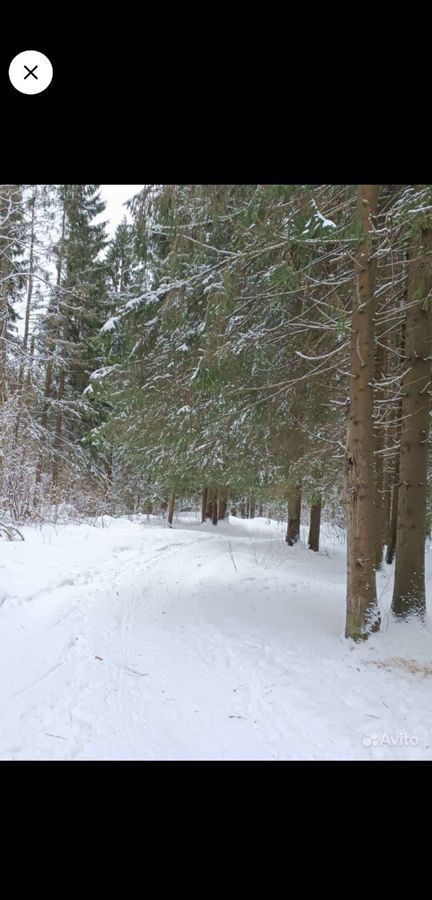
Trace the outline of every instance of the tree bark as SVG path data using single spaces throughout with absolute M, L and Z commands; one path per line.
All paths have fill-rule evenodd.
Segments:
M 396 421 L 396 449 L 391 476 L 391 485 L 390 489 L 391 505 L 389 517 L 389 526 L 387 538 L 386 563 L 391 565 L 394 559 L 396 550 L 397 534 L 397 522 L 398 506 L 399 484 L 400 450 L 402 411 L 402 396 L 397 404 Z M 403 356 L 405 352 L 405 327 L 403 326 L 400 333 L 398 350 Z M 405 303 L 408 303 L 407 294 L 405 298 Z
M 397 416 L 398 421 L 397 426 L 397 443 L 398 445 L 395 458 L 392 476 L 391 497 L 391 503 L 390 520 L 386 554 L 386 563 L 391 565 L 394 559 L 396 550 L 397 534 L 398 501 L 399 491 L 400 450 L 401 423 L 402 415 L 402 401 L 399 402 Z
M 175 492 L 173 491 L 170 496 L 169 500 L 168 509 L 167 522 L 169 527 L 172 528 L 172 525 L 175 507 Z
M 213 502 L 214 492 L 213 488 L 208 488 L 207 491 L 207 498 L 206 515 L 206 519 L 212 519 L 213 511 Z
M 375 569 L 374 488 L 373 384 L 375 359 L 374 330 L 375 300 L 374 292 L 375 264 L 372 257 L 371 238 L 372 225 L 371 218 L 376 212 L 378 200 L 378 185 L 358 185 L 358 213 L 364 236 L 360 242 L 356 256 L 355 287 L 352 306 L 350 363 L 350 403 L 347 433 L 345 472 L 346 486 L 347 548 L 347 607 L 345 637 L 357 640 L 366 639 L 371 631 L 379 629 L 379 615 L 377 606 Z
M 396 551 L 397 533 L 398 498 L 399 490 L 399 450 L 398 450 L 395 463 L 392 492 L 390 524 L 386 556 L 386 563 L 390 565 L 392 564 Z
M 7 335 L 8 313 L 6 294 L 2 286 L 0 289 L 0 404 L 5 404 L 7 397 L 6 365 L 7 355 Z
M 201 521 L 203 524 L 206 520 L 207 505 L 208 495 L 208 488 L 204 487 L 202 491 L 201 514 Z
M 318 553 L 319 549 L 320 532 L 321 510 L 321 506 L 322 502 L 320 496 L 316 501 L 312 503 L 310 513 L 310 525 L 308 541 L 309 550 L 310 549 Z
M 399 618 L 405 618 L 411 613 L 423 618 L 426 611 L 425 588 L 425 546 L 429 419 L 430 414 L 431 342 L 431 325 L 430 296 L 432 288 L 432 265 L 429 257 L 432 252 L 432 228 L 420 226 L 411 242 L 408 265 L 408 301 L 405 324 L 405 348 L 404 367 L 409 366 L 403 381 L 397 525 L 396 561 L 392 611 Z
M 384 542 L 385 514 L 384 473 L 384 458 L 383 454 L 385 438 L 385 432 L 383 423 L 374 421 L 374 448 L 375 484 L 375 513 L 374 517 L 375 527 L 375 568 L 379 570 L 382 564 Z M 375 366 L 375 381 L 378 382 L 382 376 L 385 364 L 385 354 L 383 346 L 377 343 Z
M 18 396 L 18 411 L 15 426 L 15 447 L 17 446 L 21 420 L 21 403 L 24 379 L 25 359 L 24 355 L 27 350 L 30 328 L 30 315 L 32 303 L 33 293 L 34 259 L 35 227 L 36 203 L 38 190 L 36 185 L 32 200 L 32 213 L 30 231 L 29 275 L 27 285 L 27 293 L 26 308 L 24 320 L 24 331 L 22 343 L 23 356 L 20 363 L 17 394 Z M 32 366 L 30 362 L 27 367 L 28 372 Z
M 388 545 L 390 530 L 391 506 L 391 495 L 390 472 L 387 461 L 385 465 L 383 482 L 384 500 L 384 528 L 383 535 L 384 547 L 385 549 Z
M 59 473 L 61 437 L 63 420 L 63 415 L 61 405 L 57 412 L 56 418 L 55 431 L 53 446 L 54 459 L 52 473 L 52 484 L 55 489 L 58 485 Z M 62 367 L 59 378 L 59 385 L 57 395 L 57 399 L 60 405 L 64 397 L 65 385 L 65 371 Z
M 0 185 L 0 227 L 5 223 L 5 229 L 1 235 L 2 239 L 0 243 L 0 405 L 5 403 L 8 395 L 7 382 L 7 342 L 8 320 L 8 295 L 10 267 L 9 254 L 6 252 L 9 245 L 9 238 L 7 221 L 10 213 L 9 205 L 12 205 L 13 200 L 12 196 L 11 185 Z
M 216 489 L 213 494 L 212 509 L 212 514 L 211 516 L 213 525 L 217 525 L 218 521 L 218 490 Z
M 63 264 L 65 231 L 66 221 L 66 207 L 64 202 L 63 204 L 62 227 L 60 245 L 60 250 L 57 262 L 56 293 L 55 302 L 57 306 L 57 319 L 51 330 L 52 330 L 48 344 L 48 354 L 51 354 L 51 358 L 48 358 L 45 376 L 44 399 L 44 403 L 41 416 L 41 429 L 46 431 L 48 423 L 48 416 L 52 389 L 53 371 L 53 361 L 56 343 L 59 337 L 60 331 L 60 289 Z M 37 461 L 35 477 L 36 485 L 39 486 L 42 477 L 43 457 L 43 453 L 41 450 Z M 39 490 L 38 488 L 35 498 L 35 503 L 37 502 Z
M 301 510 L 301 484 L 296 484 L 291 487 L 289 492 L 288 507 L 288 525 L 286 535 L 286 541 L 291 547 L 300 539 Z
M 223 520 L 225 517 L 227 505 L 227 492 L 226 488 L 220 488 L 218 492 L 218 521 Z
M 24 329 L 23 340 L 22 344 L 23 350 L 27 350 L 30 322 L 30 316 L 32 301 L 34 269 L 34 253 L 35 231 L 35 223 L 36 203 L 38 190 L 36 186 L 32 200 L 31 230 L 30 235 L 29 273 L 29 277 L 28 281 Z M 22 380 L 21 369 L 20 370 L 20 381 Z
M 30 317 L 32 302 L 34 274 L 34 254 L 35 232 L 35 220 L 36 202 L 38 190 L 36 185 L 32 200 L 32 206 L 30 240 L 29 265 L 29 274 L 27 288 L 27 293 L 24 326 L 24 332 L 22 342 L 23 357 L 20 363 L 17 394 L 21 396 L 24 378 L 25 361 L 24 356 L 27 350 L 30 325 Z M 17 443 L 20 423 L 20 409 L 18 413 L 15 431 L 15 443 Z

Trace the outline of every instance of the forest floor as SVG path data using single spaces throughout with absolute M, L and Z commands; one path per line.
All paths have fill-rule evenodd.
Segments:
M 96 524 L 73 524 L 22 528 L 26 542 L 0 542 L 0 760 L 269 760 L 432 759 L 432 625 L 394 623 L 389 612 L 393 573 L 388 566 L 377 577 L 382 610 L 382 631 L 360 646 L 344 640 L 345 598 L 345 549 L 342 531 L 324 525 L 320 554 L 311 553 L 302 542 L 290 549 L 284 541 L 284 524 L 258 519 L 199 525 L 194 514 L 182 513 L 171 531 L 160 518 L 106 518 Z M 428 585 L 432 579 L 432 552 L 427 553 Z

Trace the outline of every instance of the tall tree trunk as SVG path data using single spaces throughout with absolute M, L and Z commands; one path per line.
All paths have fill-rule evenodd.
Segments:
M 263 517 L 264 513 L 264 509 L 263 504 L 261 501 L 259 504 L 259 517 Z
M 211 519 L 213 518 L 213 508 L 215 496 L 215 491 L 213 487 L 209 487 L 207 493 L 207 499 L 206 518 Z
M 218 521 L 218 489 L 215 489 L 214 494 L 213 492 L 212 513 L 212 521 L 213 525 L 217 525 Z
M 432 266 L 430 258 L 432 251 L 432 228 L 420 226 L 411 242 L 408 265 L 408 300 L 405 323 L 405 351 L 404 366 L 410 365 L 403 379 L 402 411 L 397 528 L 396 565 L 392 609 L 396 617 L 403 618 L 414 613 L 422 618 L 426 612 L 425 589 L 425 548 L 428 445 L 430 406 L 431 350 L 431 312 Z
M 32 382 L 32 373 L 34 361 L 35 339 L 35 335 L 32 335 L 30 345 L 29 359 L 28 363 L 26 381 L 26 388 L 29 393 Z
M 52 475 L 52 485 L 55 489 L 58 484 L 59 474 L 60 454 L 61 438 L 63 418 L 62 406 L 60 405 L 56 417 L 55 432 L 53 446 L 53 451 L 54 455 Z M 57 396 L 57 401 L 61 404 L 64 396 L 65 384 L 65 371 L 63 368 L 60 373 L 59 382 L 59 386 Z
M 170 496 L 169 501 L 168 508 L 167 523 L 170 528 L 172 528 L 172 525 L 175 507 L 175 492 L 173 491 Z
M 396 550 L 397 534 L 398 505 L 399 489 L 400 455 L 400 443 L 402 415 L 402 398 L 398 404 L 397 421 L 397 448 L 393 466 L 391 494 L 391 507 L 389 531 L 387 544 L 386 557 L 386 564 L 392 565 Z
M 375 477 L 375 513 L 374 517 L 375 527 L 375 568 L 380 570 L 382 563 L 384 540 L 385 516 L 384 473 L 384 458 L 383 453 L 385 445 L 385 431 L 384 424 L 375 420 L 374 425 L 374 455 Z M 377 344 L 375 364 L 375 381 L 379 382 L 384 372 L 385 360 L 385 353 L 384 348 L 381 344 Z
M 35 216 L 37 193 L 37 188 L 36 186 L 32 202 L 31 226 L 30 237 L 29 270 L 24 326 L 24 332 L 22 342 L 22 348 L 24 352 L 27 350 L 30 324 L 30 317 L 32 302 L 34 274 L 34 253 L 35 231 Z M 19 380 L 19 389 L 21 389 L 23 380 L 24 364 L 23 360 L 20 365 Z
M 375 357 L 374 334 L 375 297 L 374 293 L 375 273 L 375 264 L 372 258 L 371 237 L 372 224 L 371 218 L 376 212 L 378 200 L 378 185 L 359 185 L 358 196 L 358 213 L 364 236 L 359 245 L 356 256 L 355 288 L 353 298 L 351 327 L 350 404 L 347 434 L 345 474 L 346 480 L 347 556 L 347 610 L 345 636 L 356 641 L 367 638 L 370 631 L 379 629 L 379 615 L 377 607 L 375 567 L 374 486 L 373 384 Z
M 218 521 L 223 520 L 225 517 L 227 505 L 227 487 L 222 487 L 224 488 L 219 488 L 218 497 Z
M 7 338 L 8 316 L 8 303 L 7 299 L 8 285 L 7 274 L 8 276 L 8 263 L 6 249 L 8 242 L 3 239 L 0 243 L 0 405 L 5 404 L 7 397 Z M 1 186 L 0 207 L 0 223 L 8 218 L 8 186 Z M 1 238 L 6 238 L 6 235 L 1 234 Z
M 49 407 L 49 402 L 51 395 L 53 368 L 52 359 L 48 360 L 45 375 L 44 400 L 41 416 L 41 425 L 42 431 L 47 430 Z M 36 466 L 35 481 L 37 486 L 39 486 L 42 476 L 43 458 L 43 452 L 42 449 L 39 453 Z M 37 496 L 35 496 L 35 503 L 37 499 Z M 36 494 L 39 494 L 38 488 Z
M 301 484 L 296 484 L 290 487 L 288 501 L 288 524 L 285 541 L 292 547 L 300 538 L 301 510 Z
M 390 472 L 388 465 L 388 461 L 385 462 L 383 486 L 384 494 L 384 530 L 383 535 L 384 543 L 384 547 L 388 547 L 390 531 L 391 509 L 391 495 Z
M 34 252 L 35 230 L 35 213 L 37 193 L 37 185 L 32 200 L 31 228 L 30 237 L 29 270 L 24 327 L 24 332 L 22 342 L 23 357 L 20 362 L 17 393 L 18 403 L 18 408 L 15 426 L 14 444 L 17 448 L 22 412 L 21 403 L 21 399 L 24 378 L 25 362 L 25 355 L 27 350 L 29 334 L 31 305 L 32 304 L 34 269 Z
M 7 397 L 6 365 L 7 355 L 7 337 L 8 309 L 6 295 L 4 287 L 0 285 L 0 405 L 5 404 Z
M 207 505 L 208 495 L 208 488 L 204 487 L 202 491 L 201 510 L 201 521 L 203 524 L 206 520 Z
M 254 497 L 251 497 L 250 502 L 250 518 L 254 518 L 255 516 L 256 503 Z
M 392 565 L 396 551 L 399 484 L 400 454 L 401 426 L 402 420 L 402 397 L 400 397 L 397 407 L 396 418 L 396 452 L 394 458 L 392 467 L 390 493 L 391 505 L 389 520 L 389 527 L 387 539 L 386 564 Z M 405 351 L 405 328 L 403 325 L 398 335 L 399 341 L 396 350 L 404 356 Z M 407 293 L 405 299 L 405 303 L 409 302 Z
M 13 252 L 14 239 L 13 210 L 18 210 L 22 200 L 21 185 L 0 185 L 0 192 L 0 405 L 6 402 L 8 395 L 7 376 L 8 378 L 7 363 L 8 354 L 7 347 L 7 338 L 9 314 L 8 301 L 8 293 L 12 290 L 14 271 Z
M 52 389 L 53 371 L 53 361 L 56 344 L 60 334 L 60 289 L 63 264 L 65 231 L 66 221 L 66 206 L 63 202 L 62 228 L 61 233 L 60 250 L 57 262 L 56 293 L 57 315 L 57 319 L 52 328 L 52 332 L 48 344 L 48 354 L 52 355 L 48 357 L 45 375 L 44 402 L 41 417 L 41 429 L 46 431 L 48 423 L 48 416 Z M 39 486 L 41 480 L 43 463 L 43 452 L 41 451 L 38 458 L 35 477 L 36 485 Z M 37 486 L 35 501 L 36 503 L 39 490 Z
M 318 553 L 319 549 L 320 532 L 321 510 L 321 506 L 322 504 L 321 497 L 320 497 L 312 503 L 310 513 L 310 525 L 308 541 L 309 550 L 310 549 Z
M 386 556 L 386 563 L 391 565 L 395 556 L 397 537 L 398 498 L 399 492 L 399 465 L 400 453 L 398 448 L 394 468 L 392 492 L 391 509 L 390 524 Z

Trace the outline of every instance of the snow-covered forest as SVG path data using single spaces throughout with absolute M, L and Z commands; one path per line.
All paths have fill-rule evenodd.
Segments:
M 432 568 L 429 442 L 432 342 L 432 187 L 428 185 L 146 185 L 125 205 L 123 221 L 113 231 L 100 185 L 0 185 L 0 759 L 432 759 L 431 626 L 427 613 Z

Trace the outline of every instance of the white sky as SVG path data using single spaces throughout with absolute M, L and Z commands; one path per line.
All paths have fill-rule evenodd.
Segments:
M 142 189 L 144 185 L 123 185 L 101 185 L 100 190 L 102 198 L 106 203 L 106 210 L 104 214 L 100 216 L 100 221 L 107 220 L 107 232 L 109 236 L 113 235 L 117 226 L 121 221 L 125 214 L 130 221 L 129 213 L 123 204 Z

